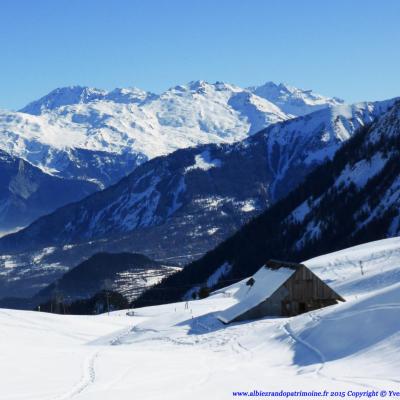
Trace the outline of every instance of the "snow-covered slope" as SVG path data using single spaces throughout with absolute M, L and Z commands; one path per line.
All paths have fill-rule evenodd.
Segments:
M 113 398 L 124 400 L 132 399 L 132 395 L 146 399 L 231 399 L 240 395 L 232 393 L 257 391 L 261 392 L 326 391 L 330 398 L 345 397 L 348 390 L 361 396 L 361 392 L 376 390 L 396 391 L 399 381 L 397 372 L 400 367 L 400 304 L 400 239 L 396 238 L 367 244 L 306 261 L 307 265 L 345 298 L 346 302 L 292 318 L 270 318 L 225 326 L 215 318 L 217 313 L 235 303 L 234 293 L 240 287 L 240 283 L 219 291 L 207 299 L 189 302 L 188 308 L 182 303 L 137 309 L 133 317 L 127 316 L 125 311 L 99 316 L 67 316 L 0 309 L 0 341 L 2 389 L 2 399 L 9 400 L 16 398 L 51 399 L 103 400 Z M 331 392 L 344 392 L 344 395 L 331 396 Z
M 0 248 L 9 260 L 13 260 L 14 269 L 6 269 L 0 259 L 0 271 L 4 271 L 5 294 L 0 285 L 2 296 L 23 290 L 26 296 L 32 295 L 32 282 L 41 279 L 43 285 L 50 283 L 57 275 L 98 251 L 125 251 L 143 253 L 155 259 L 169 259 L 173 257 L 180 263 L 195 258 L 209 250 L 237 230 L 247 221 L 284 196 L 300 183 L 309 172 L 327 159 L 332 158 L 336 151 L 359 128 L 384 112 L 394 102 L 363 103 L 350 106 L 339 106 L 318 111 L 306 116 L 276 124 L 244 141 L 227 145 L 208 145 L 177 151 L 165 157 L 156 158 L 139 166 L 133 173 L 114 186 L 38 220 L 29 227 L 19 233 L 0 240 Z M 34 259 L 49 247 L 53 249 L 51 255 L 45 254 L 38 266 Z M 21 270 L 25 274 L 21 280 Z

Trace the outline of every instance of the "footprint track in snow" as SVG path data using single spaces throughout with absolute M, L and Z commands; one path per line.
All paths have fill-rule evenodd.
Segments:
M 296 335 L 291 328 L 289 321 L 281 326 L 285 333 L 291 338 L 294 343 L 298 343 L 306 348 L 312 353 L 317 356 L 320 361 L 318 365 L 314 371 L 314 373 L 322 378 L 326 378 L 333 381 L 337 382 L 341 382 L 359 385 L 366 388 L 375 389 L 380 389 L 376 387 L 368 384 L 350 380 L 346 379 L 333 377 L 327 374 L 322 372 L 326 364 L 326 359 L 324 355 L 320 350 L 309 343 L 305 340 Z M 361 377 L 356 379 L 362 379 Z
M 99 351 L 97 350 L 91 354 L 85 359 L 83 369 L 83 373 L 81 378 L 79 382 L 69 391 L 65 393 L 58 396 L 52 398 L 51 400 L 66 400 L 71 399 L 82 393 L 86 389 L 95 382 L 96 378 L 95 366 L 95 362 L 99 355 Z

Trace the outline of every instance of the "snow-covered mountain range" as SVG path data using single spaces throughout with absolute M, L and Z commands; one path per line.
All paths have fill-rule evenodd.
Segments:
M 202 81 L 195 81 L 185 85 L 173 87 L 160 95 L 149 93 L 136 89 L 116 89 L 110 92 L 97 89 L 76 86 L 58 89 L 25 107 L 19 113 L 2 111 L 0 115 L 0 149 L 28 161 L 47 172 L 69 177 L 68 160 L 79 165 L 80 155 L 73 153 L 79 150 L 110 153 L 114 155 L 133 153 L 140 161 L 169 153 L 177 149 L 208 143 L 228 143 L 242 139 L 271 124 L 311 112 L 317 108 L 338 104 L 340 101 L 282 85 L 267 84 L 258 88 L 246 89 L 220 82 L 212 84 Z M 280 109 L 298 101 L 302 106 L 288 113 Z M 111 183 L 84 170 L 87 179 L 96 179 L 105 184 Z
M 352 136 L 355 131 L 383 113 L 392 105 L 393 101 L 372 103 L 363 103 L 350 106 L 341 105 L 320 110 L 310 114 L 273 125 L 243 141 L 231 144 L 212 144 L 179 150 L 167 156 L 155 158 L 141 165 L 120 182 L 77 203 L 69 205 L 35 222 L 28 228 L 0 240 L 0 248 L 4 255 L 0 261 L 2 270 L 3 295 L 14 295 L 23 289 L 27 295 L 32 295 L 37 288 L 48 283 L 86 258 L 98 251 L 127 251 L 145 254 L 155 259 L 172 259 L 183 262 L 200 256 L 240 228 L 244 223 L 287 194 L 297 185 L 317 166 L 334 156 L 335 152 Z
M 317 95 L 311 92 L 272 83 L 248 89 L 220 82 L 212 84 L 202 81 L 195 81 L 185 85 L 174 87 L 159 95 L 132 88 L 107 91 L 92 88 L 76 86 L 57 89 L 40 99 L 29 104 L 18 112 L 0 111 L 0 150 L 38 168 L 44 173 L 62 178 L 91 183 L 102 189 L 116 182 L 148 159 L 168 154 L 177 149 L 209 143 L 231 143 L 245 138 L 274 123 L 286 120 L 319 108 L 339 104 L 340 100 Z M 24 220 L 31 223 L 38 215 L 27 212 Z M 43 204 L 44 213 L 54 210 L 51 204 Z M 5 228 L 0 218 L 0 230 Z

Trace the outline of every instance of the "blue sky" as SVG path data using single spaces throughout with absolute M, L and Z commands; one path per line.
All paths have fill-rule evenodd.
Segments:
M 77 84 L 109 89 L 116 87 L 134 86 L 156 92 L 193 80 L 202 79 L 212 82 L 219 80 L 246 86 L 258 84 L 271 80 L 317 91 L 323 94 L 341 97 L 349 101 L 384 99 L 400 95 L 400 23 L 400 1 L 396 0 L 302 0 L 141 0 L 0 0 L 0 108 L 17 109 L 57 87 Z

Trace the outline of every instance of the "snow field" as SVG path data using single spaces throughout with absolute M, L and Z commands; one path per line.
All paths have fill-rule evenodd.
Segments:
M 270 318 L 224 326 L 214 315 L 238 302 L 235 293 L 245 285 L 245 280 L 215 293 L 207 299 L 138 309 L 133 317 L 127 316 L 125 311 L 99 316 L 60 316 L 41 313 L 6 310 L 0 310 L 0 356 L 1 398 L 5 400 L 18 399 L 42 400 L 79 399 L 93 400 L 116 399 L 232 399 L 232 391 L 327 390 L 390 390 L 399 386 L 400 351 L 400 238 L 393 238 L 348 249 L 309 260 L 304 262 L 345 298 L 347 302 L 292 318 Z

